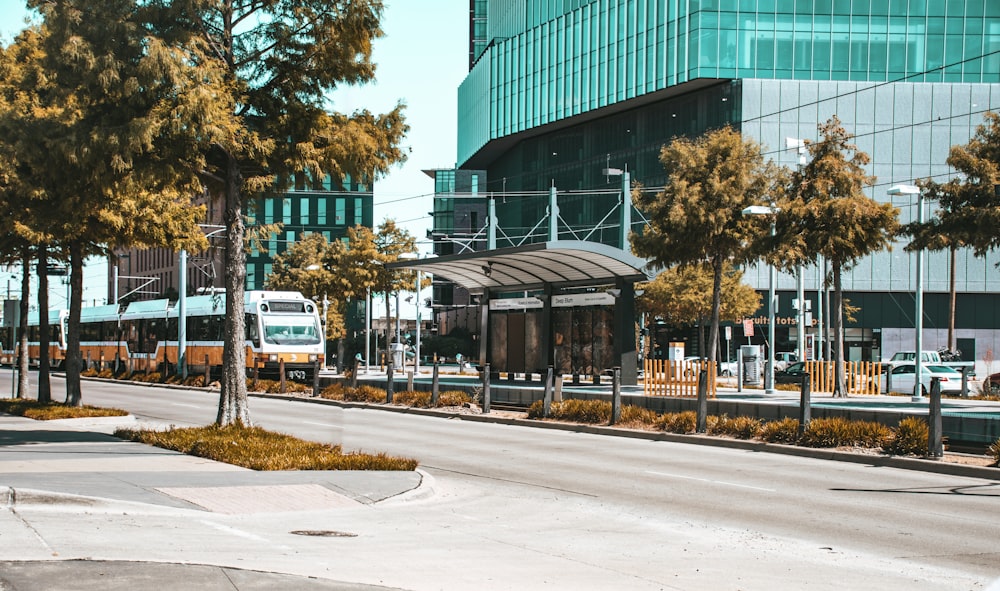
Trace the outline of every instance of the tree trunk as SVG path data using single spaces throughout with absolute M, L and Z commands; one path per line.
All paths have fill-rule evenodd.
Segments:
M 708 349 L 708 359 L 711 367 L 716 368 L 717 352 L 719 345 L 719 327 L 721 308 L 721 292 L 723 268 L 723 261 L 718 256 L 713 262 L 713 279 L 712 308 Z
M 19 303 L 20 318 L 18 332 L 18 344 L 15 355 L 17 359 L 18 371 L 17 398 L 25 398 L 29 389 L 29 334 L 28 323 L 30 292 L 30 275 L 29 271 L 31 258 L 29 247 L 24 247 L 21 252 L 22 266 L 21 299 Z
M 843 298 L 841 270 L 841 263 L 833 260 L 834 298 L 832 313 L 832 321 L 834 356 L 834 397 L 847 397 L 845 374 L 843 328 Z
M 38 291 L 37 298 L 39 311 L 49 311 L 48 277 L 47 275 L 48 257 L 46 245 L 39 245 L 38 250 L 38 263 L 37 267 L 38 283 Z M 48 346 L 40 349 L 38 376 L 38 401 L 44 403 L 50 403 L 52 399 L 51 395 L 50 372 L 50 359 Z M 48 313 L 39 315 L 39 334 L 49 334 L 51 330 Z
M 247 399 L 246 368 L 245 312 L 244 307 L 245 294 L 246 256 L 244 248 L 245 227 L 242 210 L 243 206 L 242 189 L 243 179 L 238 162 L 232 154 L 227 157 L 227 175 L 225 187 L 225 203 L 224 222 L 227 227 L 225 257 L 226 317 L 224 336 L 223 361 L 219 405 L 216 423 L 221 426 L 240 423 L 246 426 L 252 426 Z
M 697 331 L 697 349 L 699 357 L 705 357 L 706 346 L 705 343 L 705 329 L 707 322 L 707 318 L 699 318 L 697 322 L 696 333 Z
M 71 292 L 65 364 L 66 404 L 72 406 L 82 406 L 81 379 L 80 375 L 81 367 L 80 337 L 79 333 L 83 286 L 83 262 L 84 256 L 82 246 L 79 242 L 72 242 L 70 246 L 70 284 Z
M 956 273 L 957 249 L 955 245 L 950 246 L 950 290 L 949 313 L 947 346 L 949 351 L 953 352 L 957 350 L 957 346 L 955 338 L 955 326 L 956 304 L 957 295 L 956 288 Z

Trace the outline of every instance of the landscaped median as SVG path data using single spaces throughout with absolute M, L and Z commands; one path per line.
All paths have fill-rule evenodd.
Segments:
M 237 424 L 224 427 L 213 425 L 201 427 L 154 430 L 119 429 L 113 433 L 117 437 L 208 459 L 262 471 L 285 470 L 346 470 L 413 471 L 418 465 L 417 460 L 390 456 L 385 454 L 343 453 L 341 446 L 305 441 L 292 436 Z M 128 412 L 120 409 L 85 406 L 78 407 L 57 403 L 42 403 L 28 399 L 0 399 L 0 412 L 40 420 L 127 416 Z
M 872 421 L 850 420 L 838 417 L 813 419 L 800 433 L 799 420 L 792 418 L 768 421 L 746 416 L 731 417 L 710 415 L 706 419 L 706 436 L 818 449 L 828 449 L 872 455 L 924 457 L 928 454 L 928 426 L 924 419 L 913 417 L 903 418 L 895 428 Z M 442 392 L 436 404 L 431 404 L 430 392 L 395 392 L 392 405 L 386 405 L 387 393 L 383 389 L 364 384 L 354 388 L 336 383 L 319 393 L 322 398 L 339 401 L 423 409 L 453 410 L 457 408 L 478 410 L 478 401 L 463 392 Z M 609 401 L 571 399 L 551 403 L 548 416 L 543 416 L 543 402 L 537 401 L 522 416 L 531 421 L 607 426 L 611 418 L 612 407 Z M 680 435 L 696 435 L 697 418 L 695 412 L 663 413 L 632 405 L 623 405 L 615 429 L 666 433 Z M 977 465 L 1000 465 L 1000 439 L 982 456 L 962 456 L 962 462 Z

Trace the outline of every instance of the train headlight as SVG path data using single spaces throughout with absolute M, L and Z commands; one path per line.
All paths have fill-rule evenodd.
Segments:
M 269 357 L 269 361 L 273 362 L 277 362 L 279 359 L 279 358 L 278 354 L 270 354 Z
M 316 354 L 310 354 L 309 356 L 309 360 L 310 362 L 314 362 L 318 360 L 318 355 Z

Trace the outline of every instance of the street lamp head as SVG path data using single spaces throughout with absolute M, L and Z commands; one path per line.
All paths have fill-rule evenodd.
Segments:
M 887 195 L 916 195 L 921 193 L 919 187 L 912 185 L 901 184 L 890 187 L 887 191 Z
M 772 206 L 752 205 L 743 209 L 741 213 L 744 215 L 772 215 L 780 212 L 780 208 Z

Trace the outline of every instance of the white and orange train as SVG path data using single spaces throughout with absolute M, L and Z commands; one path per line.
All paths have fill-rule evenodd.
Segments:
M 177 369 L 179 307 L 175 300 L 160 299 L 132 302 L 124 307 L 110 305 L 82 308 L 80 323 L 80 345 L 83 362 L 91 367 L 127 367 L 139 371 L 171 371 Z M 246 366 L 248 375 L 256 369 L 262 377 L 277 376 L 283 364 L 288 379 L 304 380 L 310 378 L 316 363 L 324 354 L 324 334 L 317 305 L 297 292 L 271 291 L 247 291 L 245 295 Z M 224 320 L 226 309 L 224 294 L 190 296 L 185 301 L 186 333 L 186 357 L 189 373 L 217 372 L 222 365 Z M 53 367 L 59 367 L 65 360 L 69 313 L 65 310 L 52 310 L 50 314 L 49 360 Z M 32 365 L 38 364 L 41 343 L 36 312 L 29 315 L 29 358 Z M 13 358 L 13 336 L 11 327 L 1 327 L 2 362 L 9 365 Z

